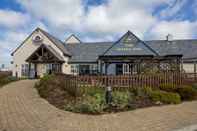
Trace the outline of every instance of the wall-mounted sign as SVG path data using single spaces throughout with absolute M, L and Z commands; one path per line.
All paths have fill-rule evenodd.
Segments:
M 117 51 L 135 51 L 133 50 L 138 51 L 142 50 L 142 48 L 135 47 L 133 48 L 116 48 Z

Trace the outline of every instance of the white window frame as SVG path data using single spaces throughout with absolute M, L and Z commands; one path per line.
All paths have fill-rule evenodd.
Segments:
M 29 64 L 22 64 L 21 67 L 21 76 L 28 76 L 29 68 Z
M 72 64 L 71 67 L 71 73 L 74 74 L 78 74 L 79 72 L 79 65 L 77 64 Z

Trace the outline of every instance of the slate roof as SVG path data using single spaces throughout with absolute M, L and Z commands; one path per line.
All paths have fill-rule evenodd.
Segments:
M 151 41 L 145 41 L 148 45 L 158 52 L 159 54 L 163 56 L 164 55 L 170 55 L 181 54 L 183 55 L 183 59 L 196 58 L 197 58 L 197 40 L 175 40 L 171 41 L 163 40 L 153 40 Z
M 96 62 L 99 56 L 103 54 L 111 45 L 112 47 L 113 42 L 93 42 L 91 43 L 87 43 L 71 44 L 65 44 L 65 48 L 67 48 L 70 52 L 72 55 L 70 60 L 68 61 L 72 63 L 77 62 Z
M 144 42 L 161 56 L 172 55 L 183 55 L 183 59 L 186 60 L 186 59 L 191 60 L 197 60 L 197 40 L 174 40 L 170 42 L 165 40 L 153 40 L 149 41 L 146 41 Z M 99 42 L 95 43 L 90 43 L 72 44 L 68 44 L 64 46 L 69 50 L 72 55 L 70 62 L 96 62 L 99 56 L 105 53 L 114 43 L 115 42 Z M 134 51 L 137 52 L 137 51 L 138 50 Z M 134 54 L 135 55 L 138 53 Z
M 128 32 L 116 42 L 108 49 L 105 52 L 102 56 L 157 56 L 160 55 L 144 42 L 140 40 L 137 36 L 135 36 L 132 32 L 128 31 Z
M 72 38 L 76 39 L 78 42 L 76 43 L 82 43 L 82 42 L 78 37 L 73 34 L 69 36 L 65 41 L 65 43 L 70 43 L 68 41 Z
M 66 44 L 45 31 L 39 28 L 36 28 L 43 32 L 43 34 L 47 36 L 64 54 L 70 56 L 69 62 L 79 62 L 83 63 L 88 62 L 97 62 L 98 57 L 104 55 L 104 56 L 111 55 L 136 55 L 134 56 L 141 55 L 165 56 L 168 55 L 183 55 L 183 59 L 186 60 L 197 60 L 197 40 L 176 40 L 170 41 L 164 40 L 160 40 L 142 41 L 129 31 L 122 37 L 116 42 L 100 42 L 84 43 Z M 128 43 L 125 43 L 125 39 L 128 39 L 129 37 L 129 39 Z M 24 42 L 12 53 L 13 54 Z
M 25 42 L 34 32 L 39 30 L 40 31 L 52 42 L 65 54 L 63 55 L 71 56 L 70 52 L 64 47 L 64 43 L 60 40 L 53 36 L 47 32 L 43 30 L 40 28 L 36 28 L 22 43 L 11 53 L 12 57 L 14 54 Z
M 38 28 L 46 37 L 47 35 L 47 38 L 51 40 L 64 54 L 65 55 L 71 56 L 71 53 L 67 50 L 68 49 L 64 47 L 64 42 L 63 42 L 50 34 L 47 32 L 39 28 Z

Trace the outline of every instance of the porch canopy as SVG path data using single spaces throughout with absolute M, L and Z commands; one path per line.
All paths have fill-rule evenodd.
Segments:
M 27 62 L 32 63 L 63 63 L 64 61 L 64 60 L 51 46 L 42 44 L 38 49 L 33 52 L 31 56 L 26 59 Z
M 61 66 L 63 62 L 64 64 L 64 60 L 60 55 L 60 54 L 55 51 L 50 45 L 46 45 L 42 44 L 42 45 L 32 53 L 31 56 L 26 59 L 27 60 L 25 61 L 29 63 L 28 72 L 28 76 L 31 78 L 36 78 L 42 76 L 46 73 L 50 74 L 54 72 L 58 73 L 62 71 Z
M 100 67 L 100 71 L 102 74 L 103 67 L 104 65 L 104 74 L 107 74 L 108 66 L 111 64 L 125 64 L 132 65 L 128 68 L 133 68 L 132 71 L 139 73 L 144 71 L 142 70 L 147 70 L 148 68 L 151 70 L 157 68 L 158 71 L 161 71 L 161 69 L 168 70 L 172 70 L 172 66 L 174 68 L 173 70 L 179 71 L 180 67 L 179 66 L 181 62 L 182 54 L 173 54 L 175 53 L 171 52 L 168 54 L 159 54 L 161 53 L 154 50 L 143 41 L 133 34 L 133 33 L 129 31 L 115 43 L 101 55 L 100 55 L 98 59 Z

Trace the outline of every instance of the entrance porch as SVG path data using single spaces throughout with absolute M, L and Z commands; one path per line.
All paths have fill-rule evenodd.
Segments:
M 29 68 L 28 74 L 29 78 L 37 78 L 42 77 L 46 74 L 57 73 L 61 73 L 62 71 L 62 65 L 64 62 L 63 58 L 51 47 L 43 44 L 25 61 L 29 63 Z

